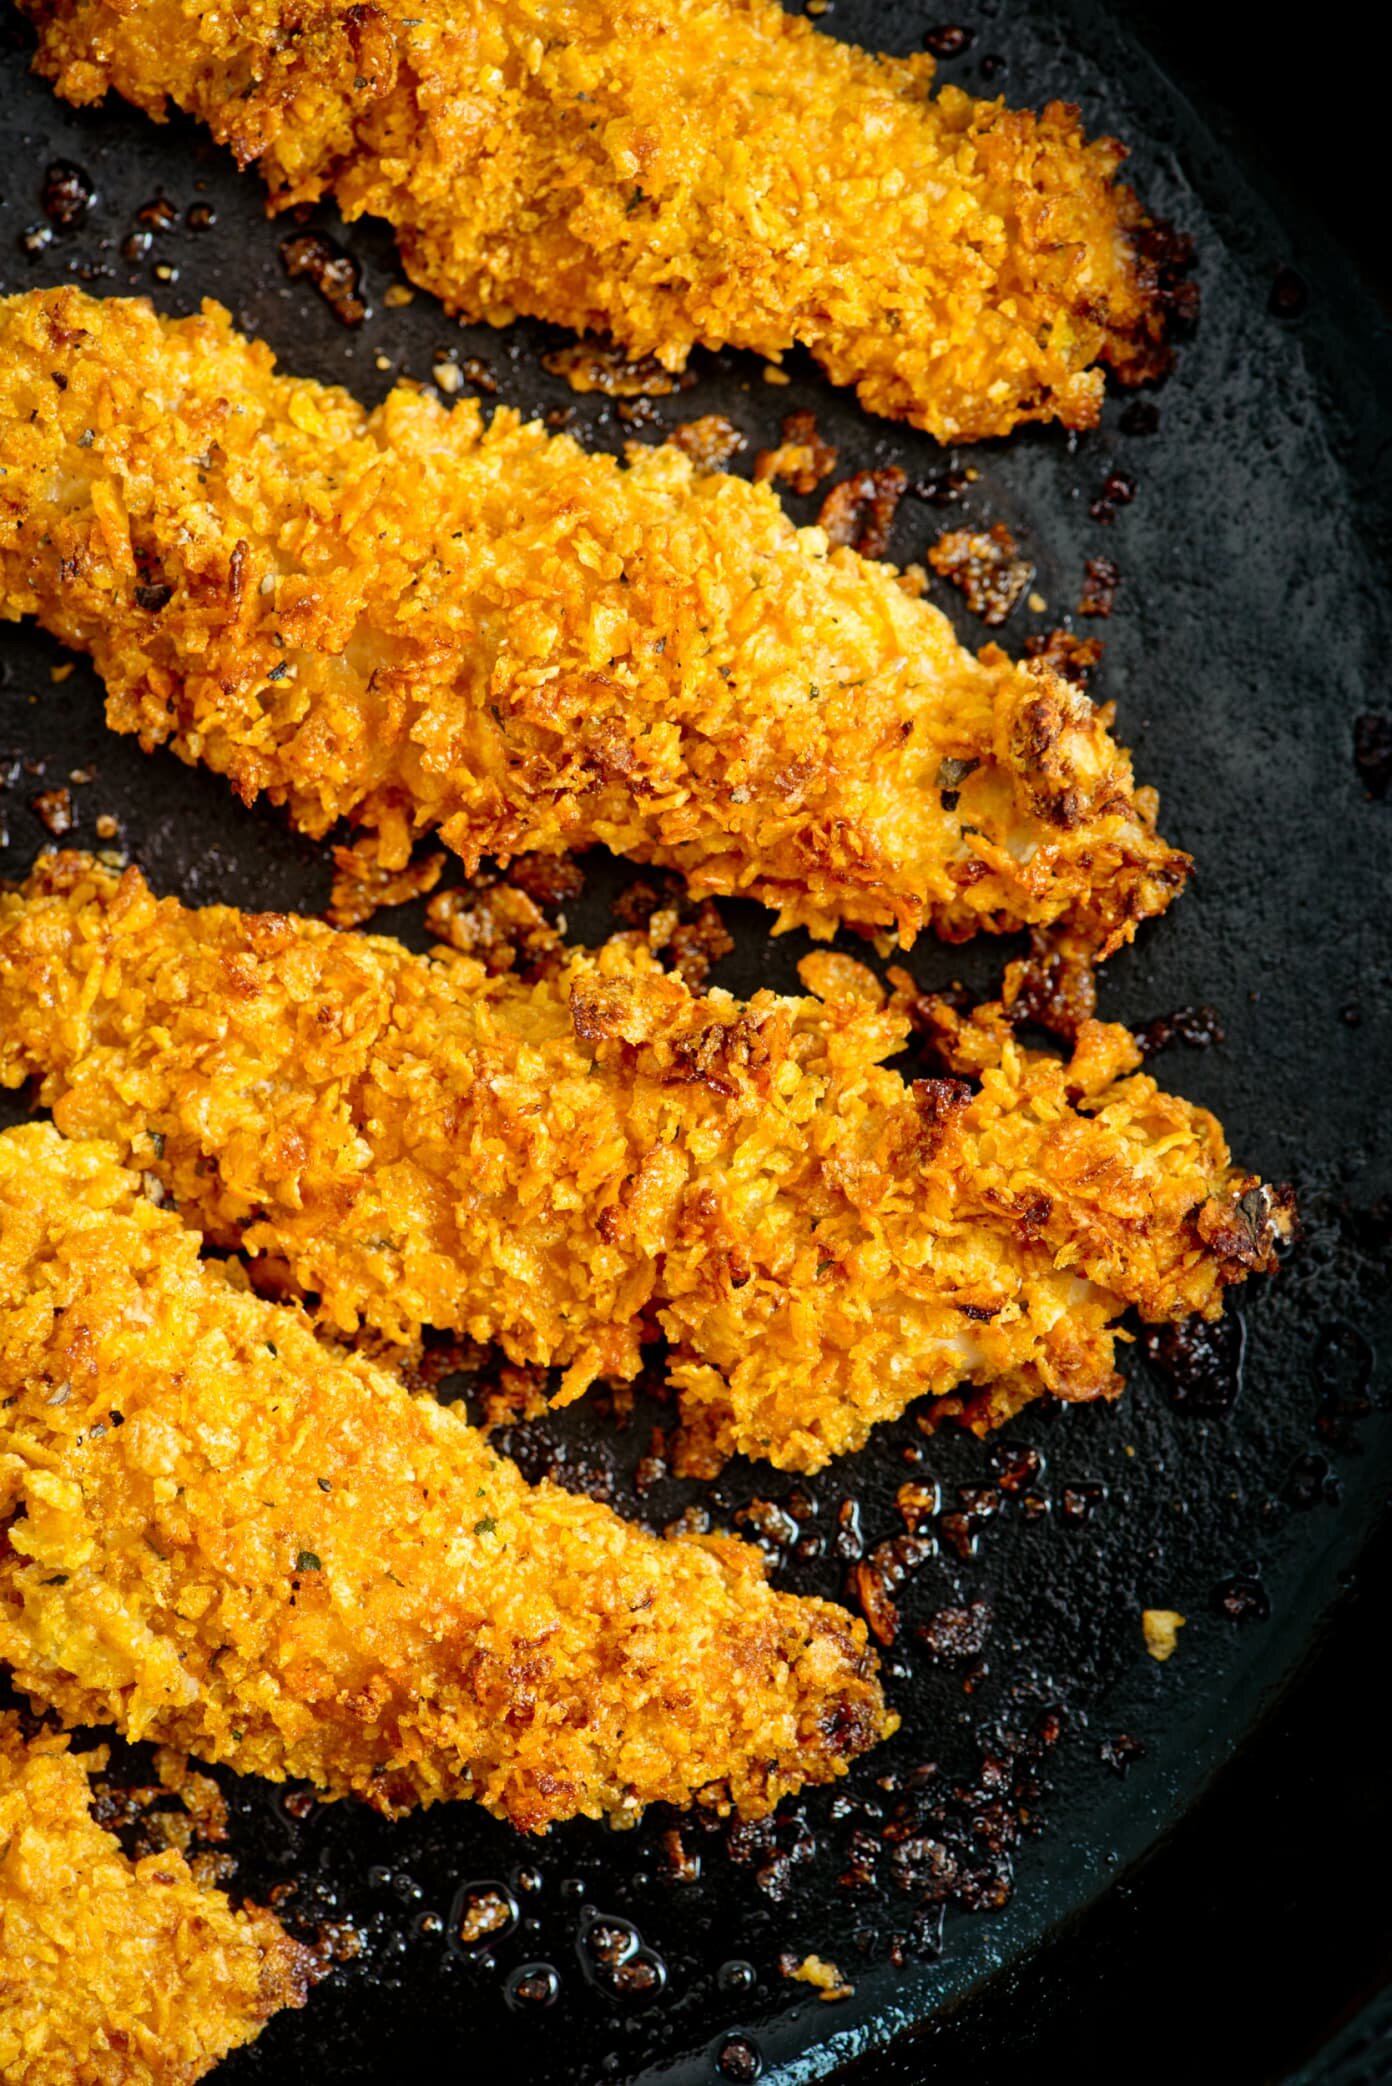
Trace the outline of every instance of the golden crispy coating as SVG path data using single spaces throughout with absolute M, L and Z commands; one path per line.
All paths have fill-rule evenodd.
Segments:
M 267 1909 L 234 1910 L 221 1891 L 198 1885 L 182 1855 L 171 1848 L 132 1862 L 90 1814 L 90 1775 L 106 1766 L 106 1750 L 74 1756 L 63 1735 L 42 1732 L 26 1744 L 13 1714 L 0 1716 L 0 2075 L 8 2086 L 190 2086 L 232 2049 L 250 2041 L 277 2010 L 301 2006 L 317 1967 Z
M 948 442 L 1003 434 L 1026 420 L 1096 423 L 1105 362 L 1133 383 L 1164 368 L 1163 234 L 1115 176 L 1125 150 L 1109 137 L 1087 143 L 1074 108 L 1053 102 L 1039 118 L 947 88 L 931 97 L 932 59 L 877 57 L 823 35 L 767 0 L 397 0 L 237 0 L 22 0 L 40 30 L 39 67 L 71 101 L 91 102 L 113 88 L 157 117 L 169 101 L 199 116 L 244 164 L 257 163 L 279 208 L 333 192 L 348 217 L 368 210 L 395 225 L 407 271 L 455 312 L 504 324 L 519 311 L 602 333 L 678 369 L 694 343 L 747 347 L 772 358 L 801 343 L 873 411 L 907 418 Z
M 389 939 L 334 931 L 317 922 L 155 901 L 136 870 L 119 879 L 79 855 L 41 858 L 25 891 L 0 895 L 0 1079 L 13 1086 L 33 1072 L 65 1132 L 111 1138 L 216 1242 L 264 1255 L 343 1332 L 365 1322 L 400 1343 L 430 1324 L 501 1342 L 513 1360 L 563 1365 L 565 1396 L 638 1369 L 641 1343 L 661 1326 L 688 1414 L 722 1454 L 738 1449 L 795 1469 L 815 1469 L 921 1395 L 977 1385 L 988 1418 L 1045 1389 L 1075 1400 L 1114 1392 L 1114 1322 L 1129 1304 L 1151 1320 L 1220 1312 L 1223 1285 L 1271 1262 L 1270 1194 L 1233 1167 L 1214 1118 L 1157 1090 L 1126 1030 L 1086 1021 L 1071 1065 L 1023 1049 L 998 1008 L 933 1018 L 958 1077 L 906 1083 L 882 1063 L 904 1044 L 909 1020 L 859 964 L 829 952 L 807 959 L 803 977 L 826 998 L 693 996 L 623 938 L 528 985 L 446 949 L 424 959 Z
M 792 527 L 769 490 L 694 469 L 674 447 L 641 452 L 628 469 L 500 410 L 485 433 L 472 403 L 452 410 L 403 388 L 369 416 L 342 392 L 273 374 L 269 352 L 232 334 L 220 310 L 171 324 L 136 302 L 99 303 L 69 289 L 0 302 L 0 614 L 35 614 L 61 638 L 91 652 L 109 688 L 108 721 L 225 774 L 248 802 L 264 791 L 315 836 L 344 815 L 378 831 L 387 868 L 404 864 L 412 834 L 433 828 L 466 859 L 602 845 L 685 871 L 697 891 L 747 892 L 822 934 L 839 919 L 913 933 L 928 919 L 946 935 L 1063 919 L 1104 952 L 1171 901 L 1188 865 L 1154 835 L 1154 793 L 1133 788 L 1129 758 L 1109 738 L 1108 717 L 1047 669 L 966 654 L 939 612 L 903 592 L 893 571 Z
M 326 1795 L 358 1792 L 382 1810 L 467 1794 L 525 1830 L 580 1813 L 631 1821 L 652 1800 L 730 1805 L 756 1815 L 803 1783 L 830 1780 L 891 1729 L 861 1625 L 829 1603 L 770 1591 L 758 1551 L 729 1537 L 663 1542 L 596 1503 L 545 1483 L 532 1488 L 464 1420 L 369 1360 L 321 1345 L 300 1309 L 255 1298 L 119 1165 L 107 1145 L 65 1142 L 51 1126 L 30 1125 L 0 1136 L 0 1513 L 10 1525 L 0 1568 L 0 1649 L 19 1685 L 75 1721 L 102 1721 L 268 1777 L 306 1776 Z

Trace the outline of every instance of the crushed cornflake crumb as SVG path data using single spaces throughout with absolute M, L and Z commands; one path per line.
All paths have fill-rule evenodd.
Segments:
M 776 448 L 759 452 L 756 458 L 754 476 L 756 483 L 784 479 L 795 494 L 808 495 L 837 467 L 838 451 L 821 438 L 815 414 L 807 410 L 786 416 L 782 424 L 782 441 Z
M 907 475 L 895 465 L 862 471 L 834 486 L 824 500 L 817 519 L 833 547 L 851 546 L 863 557 L 879 560 L 886 555 L 898 505 L 907 487 Z
M 414 300 L 416 293 L 412 287 L 403 283 L 394 283 L 387 288 L 383 297 L 384 307 L 390 309 L 402 308 L 411 304 Z
M 609 397 L 622 398 L 667 396 L 694 383 L 694 377 L 665 370 L 653 355 L 631 360 L 619 346 L 600 341 L 584 340 L 542 355 L 542 367 L 551 374 L 564 377 L 574 391 L 583 394 L 597 392 Z
M 1186 1624 L 1186 1618 L 1174 1610 L 1148 1609 L 1142 1612 L 1141 1622 L 1147 1650 L 1152 1658 L 1161 1663 L 1169 1659 L 1177 1648 L 1177 1631 Z
M 50 670 L 49 677 L 52 685 L 60 685 L 68 680 L 75 670 L 75 662 L 69 661 L 54 665 Z
M 439 851 L 398 869 L 385 868 L 379 858 L 377 835 L 367 835 L 348 848 L 334 847 L 333 854 L 335 869 L 330 901 L 324 916 L 332 926 L 342 929 L 360 926 L 382 908 L 402 904 L 433 890 L 438 883 L 447 859 Z
M 744 435 L 726 416 L 712 413 L 679 424 L 668 439 L 687 455 L 700 471 L 718 470 L 734 455 L 746 446 Z
M 855 1987 L 844 1978 L 835 1964 L 814 1954 L 809 1954 L 791 1968 L 785 1967 L 788 1959 L 784 1958 L 783 1975 L 791 1980 L 803 1982 L 813 1987 L 823 2002 L 834 2002 L 844 2000 L 852 1995 Z
M 960 529 L 944 532 L 927 552 L 927 561 L 939 576 L 949 581 L 963 593 L 969 609 L 990 627 L 998 627 L 1008 619 L 1034 576 L 1033 562 L 1020 555 L 1018 544 L 1007 526 L 999 521 L 983 531 Z

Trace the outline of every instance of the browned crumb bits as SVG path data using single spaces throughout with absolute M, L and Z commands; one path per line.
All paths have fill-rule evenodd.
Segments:
M 308 278 L 344 326 L 359 326 L 368 315 L 368 307 L 361 294 L 361 270 L 358 262 L 324 234 L 305 232 L 290 235 L 281 242 L 280 257 L 286 273 L 293 279 Z
M 1042 660 L 1076 686 L 1086 688 L 1093 670 L 1100 662 L 1104 649 L 1104 641 L 1095 637 L 1080 637 L 1060 626 L 1045 633 L 1033 633 L 1026 638 L 1024 648 L 1027 656 Z
M 335 869 L 330 902 L 324 915 L 332 926 L 342 929 L 360 926 L 381 908 L 405 903 L 434 889 L 441 876 L 446 858 L 442 853 L 434 853 L 399 870 L 385 869 L 379 860 L 375 836 L 368 836 L 348 848 L 334 847 L 333 854 Z
M 745 436 L 725 415 L 711 413 L 682 423 L 670 435 L 671 442 L 685 453 L 700 471 L 718 470 L 734 455 L 745 447 Z
M 563 937 L 545 916 L 538 901 L 514 883 L 480 876 L 463 885 L 450 887 L 434 896 L 425 910 L 428 930 L 452 947 L 483 962 L 488 971 L 495 975 L 514 970 L 526 976 L 560 954 Z
M 897 507 L 907 487 L 906 474 L 895 465 L 861 472 L 835 485 L 822 504 L 817 520 L 834 546 L 850 545 L 863 557 L 879 559 L 887 554 Z
M 1106 618 L 1112 614 L 1116 594 L 1121 582 L 1121 572 L 1115 561 L 1105 556 L 1085 561 L 1085 582 L 1083 594 L 1078 605 L 1078 612 L 1083 615 Z
M 582 394 L 598 392 L 611 398 L 663 397 L 690 386 L 694 377 L 669 373 L 652 355 L 632 360 L 615 344 L 592 340 L 583 340 L 543 355 L 541 366 L 551 374 L 564 377 L 575 391 Z
M 35 795 L 31 802 L 31 807 L 49 833 L 55 837 L 61 837 L 70 831 L 75 821 L 71 793 L 68 788 L 62 787 Z
M 836 468 L 838 451 L 821 438 L 815 414 L 807 410 L 785 416 L 782 425 L 782 441 L 776 448 L 759 452 L 756 458 L 754 476 L 756 482 L 786 481 L 795 494 L 808 495 Z
M 1021 556 L 1014 535 L 1004 523 L 998 522 L 981 532 L 963 528 L 944 532 L 926 553 L 933 571 L 959 588 L 971 610 L 990 627 L 998 627 L 1008 619 L 1033 579 L 1033 562 Z

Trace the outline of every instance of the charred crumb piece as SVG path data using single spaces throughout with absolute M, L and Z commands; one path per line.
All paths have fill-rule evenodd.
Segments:
M 944 1663 L 976 1659 L 985 1648 L 993 1619 L 992 1611 L 986 1602 L 978 1601 L 967 1607 L 950 1607 L 939 1610 L 925 1622 L 915 1627 L 915 1636 L 935 1661 Z
M 136 220 L 140 226 L 153 233 L 161 233 L 174 229 L 178 222 L 179 214 L 177 206 L 160 192 L 137 209 Z
M 1089 617 L 1108 618 L 1112 615 L 1116 595 L 1121 583 L 1120 569 L 1114 560 L 1104 557 L 1085 560 L 1085 581 L 1083 593 L 1078 605 L 1078 613 Z
M 1114 470 L 1107 477 L 1097 498 L 1090 503 L 1089 512 L 1093 519 L 1105 525 L 1110 525 L 1120 508 L 1131 503 L 1135 499 L 1137 488 L 1135 479 L 1126 471 Z
M 1107 1488 L 1099 1482 L 1082 1482 L 1064 1486 L 1060 1502 L 1060 1510 L 1063 1520 L 1073 1526 L 1082 1526 L 1089 1522 L 1107 1499 Z
M 1375 714 L 1363 714 L 1354 723 L 1354 756 L 1355 766 L 1369 799 L 1379 801 L 1386 798 L 1392 783 L 1392 717 Z
M 1043 1792 L 1041 1772 L 1046 1755 L 1061 1735 L 1061 1721 L 1056 1711 L 1042 1711 L 1027 1736 L 1001 1730 L 981 1759 L 973 1782 L 952 1782 L 934 1765 L 917 1771 L 894 1801 L 880 1837 L 890 1849 L 888 1880 L 894 1888 L 917 1899 L 923 1908 L 954 1903 L 968 1910 L 1000 1910 L 1008 1901 L 1013 1888 L 1013 1853 L 1026 1834 L 1037 1828 L 1037 1807 Z
M 879 1643 L 887 1648 L 896 1641 L 901 1622 L 894 1596 L 911 1574 L 935 1554 L 936 1546 L 931 1536 L 904 1534 L 878 1543 L 869 1555 L 851 1568 L 849 1584 L 871 1631 Z
M 774 1562 L 778 1562 L 797 1541 L 799 1533 L 798 1523 L 779 1503 L 759 1498 L 755 1498 L 734 1512 L 733 1518 L 735 1525 L 753 1540 Z
M 481 874 L 465 884 L 451 887 L 432 897 L 425 911 L 428 930 L 448 945 L 483 962 L 492 976 L 515 970 L 523 977 L 537 976 L 547 965 L 559 960 L 563 945 L 561 933 L 548 919 L 536 899 L 510 882 Z
M 1142 213 L 1129 229 L 1138 287 L 1149 294 L 1151 302 L 1148 340 L 1132 340 L 1130 355 L 1117 371 L 1124 383 L 1131 385 L 1157 381 L 1169 373 L 1174 361 L 1174 350 L 1167 336 L 1188 334 L 1197 323 L 1201 303 L 1200 287 L 1191 274 L 1196 255 L 1193 239 L 1164 220 Z
M 1246 1326 L 1240 1313 L 1230 1307 L 1223 1319 L 1213 1322 L 1195 1318 L 1168 1324 L 1142 1326 L 1139 1341 L 1148 1362 L 1161 1377 L 1168 1401 L 1177 1411 L 1212 1417 L 1233 1409 L 1242 1388 Z
M 1089 684 L 1092 672 L 1099 663 L 1104 652 L 1104 641 L 1095 637 L 1082 638 L 1061 627 L 1042 633 L 1033 633 L 1026 637 L 1024 648 L 1027 656 L 1041 660 L 1075 686 L 1086 689 Z
M 618 345 L 595 340 L 583 340 L 542 355 L 542 367 L 550 374 L 563 377 L 578 394 L 597 393 L 611 398 L 662 397 L 687 388 L 696 380 L 687 372 L 675 374 L 665 369 L 652 355 L 631 360 Z
M 31 808 L 49 834 L 60 838 L 71 830 L 75 817 L 71 793 L 68 788 L 63 787 L 40 793 L 31 799 Z
M 1117 1776 L 1124 1777 L 1130 1766 L 1145 1756 L 1146 1748 L 1143 1742 L 1127 1732 L 1120 1732 L 1103 1740 L 1099 1746 L 1099 1756 L 1104 1765 Z
M 998 1437 L 991 1445 L 989 1451 L 990 1466 L 1000 1489 L 1008 1495 L 1015 1496 L 1037 1486 L 1043 1474 L 1045 1463 L 1044 1455 L 1035 1445 Z
M 425 1389 L 435 1393 L 447 1378 L 460 1374 L 471 1374 L 480 1370 L 489 1359 L 489 1350 L 463 1336 L 444 1334 L 431 1329 L 427 1334 L 420 1352 L 412 1358 L 404 1358 L 398 1349 L 392 1352 L 393 1364 L 412 1389 Z
M 323 233 L 301 232 L 289 236 L 280 243 L 280 258 L 286 273 L 292 279 L 307 278 L 345 326 L 358 327 L 369 316 L 369 308 L 361 293 L 361 264 Z
M 801 410 L 784 418 L 782 425 L 782 441 L 777 448 L 758 452 L 753 475 L 756 482 L 785 481 L 796 495 L 809 495 L 836 467 L 839 452 L 821 438 L 815 413 Z
M 712 1525 L 710 1513 L 705 1507 L 695 1504 L 686 1506 L 677 1517 L 663 1527 L 662 1533 L 665 1538 L 674 1539 L 685 1536 L 699 1536 L 709 1533 Z
M 964 529 L 945 531 L 927 551 L 927 561 L 934 571 L 962 591 L 969 609 L 989 627 L 1004 625 L 1034 578 L 1034 563 L 1020 555 L 1015 537 L 1002 521 L 983 531 Z
M 507 881 L 548 911 L 581 897 L 585 887 L 585 876 L 582 866 L 572 857 L 535 854 L 524 854 L 514 858 L 507 868 Z
M 1216 1585 L 1213 1591 L 1214 1611 L 1227 1620 L 1240 1623 L 1269 1620 L 1271 1612 L 1270 1599 L 1260 1580 L 1259 1567 L 1250 1564 Z
M 405 903 L 436 888 L 446 862 L 442 852 L 426 856 L 396 871 L 382 866 L 375 837 L 370 835 L 348 847 L 333 848 L 334 873 L 330 901 L 324 916 L 334 928 L 347 929 L 361 926 L 380 909 Z
M 746 446 L 745 435 L 725 415 L 711 413 L 680 423 L 668 439 L 689 458 L 699 471 L 717 471 Z
M 662 1834 L 663 1871 L 667 1881 L 677 1885 L 689 1885 L 699 1881 L 702 1867 L 700 1854 L 689 1848 L 681 1830 L 673 1827 Z
M 911 1535 L 917 1535 L 939 1513 L 941 1504 L 940 1489 L 934 1480 L 927 1483 L 911 1481 L 900 1486 L 896 1494 L 896 1507 L 904 1520 L 906 1531 Z
M 60 231 L 73 231 L 82 224 L 96 199 L 96 187 L 84 170 L 71 161 L 59 159 L 50 163 L 46 170 L 41 191 L 41 206 L 48 221 Z
M 929 28 L 923 36 L 924 47 L 937 59 L 948 60 L 964 55 L 972 46 L 975 40 L 975 32 L 968 27 L 955 24 L 945 24 Z
M 1225 1041 L 1225 1033 L 1219 1013 L 1211 1006 L 1204 1005 L 1197 1007 L 1182 1007 L 1167 1016 L 1159 1017 L 1132 1033 L 1144 1057 L 1148 1058 L 1175 1043 L 1202 1050 Z
M 670 1468 L 667 1455 L 667 1438 L 661 1427 L 654 1427 L 651 1431 L 648 1453 L 640 1459 L 635 1467 L 633 1480 L 634 1492 L 642 1499 L 670 1474 Z
M 852 546 L 861 556 L 877 560 L 887 556 L 896 512 L 908 484 L 906 475 L 897 465 L 862 471 L 834 486 L 822 504 L 817 519 L 833 547 Z
M 1067 939 L 1033 929 L 1029 954 L 1005 967 L 1002 989 L 1002 1001 L 1013 1024 L 1033 1023 L 1058 1036 L 1073 1040 L 1084 1022 L 1096 1016 L 1097 992 L 1094 966 L 1089 951 L 1072 946 Z
M 693 995 L 702 994 L 714 964 L 731 951 L 735 945 L 713 900 L 692 900 L 682 879 L 666 873 L 658 886 L 645 879 L 637 879 L 616 897 L 612 905 L 613 914 L 626 928 L 643 934 L 650 950 L 683 980 Z
M 838 1504 L 836 1515 L 837 1532 L 833 1540 L 834 1554 L 843 1561 L 854 1562 L 864 1555 L 864 1537 L 862 1532 L 860 1503 L 853 1498 L 843 1498 Z

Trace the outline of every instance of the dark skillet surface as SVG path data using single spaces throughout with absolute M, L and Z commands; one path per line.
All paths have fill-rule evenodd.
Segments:
M 985 58 L 1010 99 L 1078 98 L 1091 126 L 1129 138 L 1142 193 L 1196 236 L 1205 310 L 1148 435 L 1121 432 L 1122 398 L 1078 444 L 1051 430 L 956 457 L 981 473 L 959 507 L 904 501 L 892 549 L 907 561 L 958 518 L 1008 520 L 1037 562 L 1048 614 L 1017 613 L 1003 636 L 1016 649 L 1078 601 L 1085 557 L 1113 556 L 1124 574 L 1116 606 L 1095 691 L 1120 703 L 1119 731 L 1162 796 L 1163 831 L 1198 857 L 1196 887 L 1104 976 L 1102 1012 L 1135 1025 L 1200 1002 L 1220 1010 L 1226 1043 L 1162 1054 L 1160 1078 L 1218 1111 L 1240 1159 L 1300 1187 L 1307 1235 L 1281 1276 L 1246 1293 L 1243 1388 L 1227 1411 L 1178 1410 L 1167 1379 L 1135 1354 L 1120 1407 L 1025 1415 L 1011 1435 L 1044 1455 L 1037 1519 L 1009 1496 L 963 1559 L 944 1525 L 938 1551 L 903 1590 L 904 1637 L 886 1662 L 905 1730 L 843 1785 L 788 1808 L 777 1842 L 741 1862 L 724 1832 L 686 1828 L 701 1878 L 676 1886 L 664 1874 L 662 1816 L 621 1837 L 582 1823 L 532 1844 L 461 1806 L 389 1827 L 357 1809 L 286 1807 L 283 1792 L 227 1777 L 240 1890 L 295 1883 L 286 1918 L 354 1923 L 363 1952 L 221 2074 L 232 2081 L 375 2081 L 441 2057 L 541 2085 L 598 2078 L 712 2081 L 727 2036 L 749 2038 L 769 2078 L 916 2078 L 956 2065 L 980 2077 L 1153 2074 L 1196 2052 L 1235 2081 L 1268 2076 L 1389 1969 L 1387 1907 L 1352 1895 L 1386 1849 L 1387 1799 L 1358 1648 L 1383 1623 L 1388 1564 L 1371 1540 L 1392 1476 L 1387 1390 L 1390 1153 L 1381 1093 L 1389 1056 L 1391 803 L 1370 801 L 1353 761 L 1354 718 L 1387 709 L 1388 612 L 1378 588 L 1388 515 L 1372 490 L 1387 451 L 1373 316 L 1329 254 L 1299 255 L 1309 306 L 1282 317 L 1268 303 L 1287 242 L 1234 160 L 1125 32 L 1079 0 L 1052 8 L 974 9 L 975 45 L 944 72 L 981 91 Z M 5 13 L 0 287 L 85 279 L 96 293 L 147 292 L 172 312 L 214 293 L 292 367 L 377 398 L 398 371 L 427 379 L 437 346 L 487 358 L 502 399 L 528 409 L 574 404 L 576 431 L 613 447 L 636 431 L 539 371 L 545 329 L 460 333 L 428 300 L 382 308 L 396 271 L 386 230 L 315 215 L 361 261 L 373 318 L 346 331 L 305 281 L 287 282 L 256 188 L 182 123 L 160 132 L 122 107 L 78 116 L 25 77 L 24 34 Z M 87 666 L 53 685 L 60 649 L 28 629 L 0 634 L 0 753 L 47 764 L 41 776 L 6 767 L 4 874 L 20 874 L 46 837 L 28 802 L 85 767 L 71 840 L 88 846 L 105 811 L 157 886 L 195 900 L 319 910 L 328 896 L 327 852 L 236 806 L 220 784 L 108 735 Z M 926 440 L 868 419 L 800 364 L 785 388 L 737 356 L 700 359 L 698 386 L 656 406 L 662 425 L 719 409 L 764 447 L 787 411 L 812 405 L 847 469 L 897 459 L 919 480 L 950 462 Z M 992 1446 L 920 1435 L 909 1418 L 809 1485 L 812 1532 L 831 1536 L 840 1500 L 858 1499 L 868 1543 L 899 1532 L 895 1488 L 932 1474 L 953 1510 L 957 1488 L 994 1483 Z M 665 1479 L 640 1500 L 630 1475 L 662 1410 L 643 1404 L 625 1429 L 592 1408 L 512 1436 L 528 1468 L 560 1443 L 571 1483 L 610 1485 L 617 1509 L 664 1524 L 704 1490 Z M 896 1883 L 883 1826 L 897 1802 L 947 1814 L 922 1829 L 948 1847 L 977 1898 L 1014 1879 L 1004 1910 L 947 1908 L 943 1932 Z M 576 1950 L 591 1908 L 631 1921 L 667 1971 L 657 2002 L 615 1999 Z M 460 1886 L 490 1878 L 515 1891 L 524 1924 L 488 1960 L 466 1959 L 441 1936 Z M 735 990 L 791 983 L 801 939 L 770 943 L 762 913 L 730 906 L 738 946 L 716 975 Z M 983 1671 L 932 1664 L 911 1629 L 942 1607 L 978 1601 L 993 1611 Z M 99 192 L 84 224 L 26 256 L 48 162 L 78 163 Z M 930 6 L 839 2 L 828 29 L 904 50 L 938 17 Z M 990 988 L 1004 951 L 920 946 L 911 963 L 922 982 Z M 778 1976 L 783 1949 L 831 1957 L 856 1989 L 832 2007 Z M 533 2019 L 505 2003 L 508 1974 L 543 1959 L 559 1972 L 560 1998 Z M 717 1513 L 794 1491 L 789 1478 L 741 1466 L 715 1488 Z M 608 931 L 615 874 L 600 864 L 568 924 L 580 939 Z M 140 262 L 121 257 L 138 209 L 163 193 L 179 216 Z M 1173 1661 L 1146 1657 L 1138 1617 L 1150 1605 L 1189 1617 Z M 830 1555 L 776 1566 L 780 1584 L 837 1595 L 845 1565 Z M 1134 475 L 1137 497 L 1104 527 L 1088 508 L 1114 467 Z M 874 1888 L 838 1886 L 857 1827 L 879 1846 Z M 985 1848 L 993 1795 L 1031 1815 L 1014 1848 Z M 945 1772 L 916 1795 L 879 1786 L 935 1760 Z M 1019 1747 L 1052 1714 L 1060 1734 L 1032 1766 Z M 1103 1759 L 1123 1732 L 1144 1746 L 1122 1775 Z M 212 203 L 216 225 L 189 231 L 185 211 Z M 420 937 L 409 910 L 373 924 Z M 732 1961 L 753 1966 L 744 1987 L 716 1974 Z

